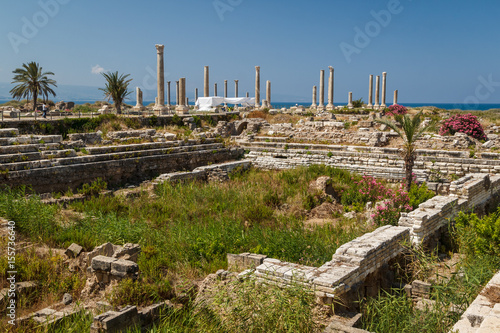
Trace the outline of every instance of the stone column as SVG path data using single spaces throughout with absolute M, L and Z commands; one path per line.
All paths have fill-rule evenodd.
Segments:
M 204 69 L 204 97 L 208 97 L 210 96 L 209 91 L 209 66 L 205 66 Z
M 367 108 L 373 108 L 373 75 L 370 75 L 369 80 L 369 101 L 367 105 Z
M 198 98 L 198 88 L 196 88 L 195 91 L 195 102 L 197 102 Z
M 354 108 L 353 107 L 353 99 L 352 92 L 349 92 L 348 103 L 347 107 L 350 109 Z
M 165 109 L 164 104 L 165 104 L 164 77 L 164 45 L 157 44 L 155 45 L 157 52 L 157 95 L 156 104 L 154 108 L 155 111 L 162 111 Z
M 331 66 L 329 66 L 330 73 L 329 82 L 328 101 L 327 110 L 331 111 L 334 110 L 334 106 L 333 102 L 334 96 L 334 68 Z
M 217 83 L 214 83 L 214 96 L 218 96 L 218 94 Z
M 187 105 L 186 104 L 187 100 L 186 95 L 186 78 L 180 78 L 178 82 L 179 92 L 178 105 L 176 108 L 176 112 L 182 114 L 188 113 L 189 109 Z
M 249 98 L 249 92 L 247 92 L 246 95 L 247 98 Z
M 167 89 L 168 103 L 168 107 L 172 106 L 171 105 L 171 81 L 167 81 Z
M 255 68 L 256 72 L 255 87 L 255 107 L 258 108 L 260 107 L 260 66 L 256 66 Z
M 180 96 L 179 85 L 179 81 L 176 81 L 176 106 L 179 106 L 180 104 L 180 99 L 178 98 L 180 98 L 179 94 Z
M 138 87 L 136 87 L 136 106 L 132 109 L 136 111 L 141 111 L 145 109 L 143 105 L 143 94 L 140 88 Z
M 238 88 L 239 88 L 238 86 L 239 80 L 234 80 L 235 82 L 235 98 L 238 98 Z
M 387 74 L 388 73 L 384 72 L 381 74 L 383 75 L 382 84 L 382 101 L 381 108 L 386 108 L 386 82 Z
M 317 86 L 313 86 L 312 98 L 312 102 L 311 109 L 316 109 L 317 107 Z
M 326 71 L 322 70 L 320 72 L 320 92 L 318 109 L 320 110 L 324 110 L 324 88 L 325 72 Z
M 271 108 L 271 81 L 267 80 L 269 81 L 266 81 L 266 95 L 267 107 Z
M 228 81 L 226 80 L 224 80 L 224 98 L 228 98 Z
M 398 103 L 398 90 L 395 90 L 394 92 L 393 105 L 397 105 Z
M 380 76 L 376 76 L 375 96 L 375 102 L 374 109 L 378 110 L 380 107 Z

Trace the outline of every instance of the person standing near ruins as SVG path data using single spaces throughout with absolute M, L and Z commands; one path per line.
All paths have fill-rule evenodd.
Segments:
M 42 106 L 42 117 L 45 118 L 46 118 L 47 111 L 47 107 L 45 103 L 43 103 Z

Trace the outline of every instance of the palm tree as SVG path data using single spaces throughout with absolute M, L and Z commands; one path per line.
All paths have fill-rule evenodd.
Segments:
M 13 71 L 15 75 L 13 79 L 12 83 L 18 83 L 10 92 L 13 98 L 20 100 L 22 98 L 30 99 L 30 97 L 33 97 L 33 111 L 36 110 L 37 99 L 39 95 L 46 99 L 47 99 L 49 94 L 56 96 L 56 94 L 50 86 L 57 87 L 56 81 L 47 77 L 49 75 L 55 75 L 51 72 L 43 72 L 41 66 L 37 63 L 31 62 L 27 64 L 23 64 L 23 68 L 18 68 Z
M 128 95 L 132 93 L 132 91 L 128 91 L 129 82 L 133 80 L 131 79 L 126 80 L 129 74 L 123 75 L 119 75 L 118 71 L 111 73 L 112 72 L 102 73 L 106 80 L 106 88 L 98 88 L 104 92 L 105 96 L 108 100 L 112 99 L 115 107 L 117 111 L 117 114 L 121 114 L 121 106 L 123 102 Z
M 412 117 L 407 114 L 403 115 L 394 115 L 395 123 L 387 120 L 377 120 L 378 123 L 384 124 L 395 131 L 404 141 L 403 146 L 402 157 L 404 158 L 405 166 L 405 178 L 407 191 L 409 191 L 411 187 L 413 177 L 413 173 L 412 173 L 416 156 L 416 148 L 415 143 L 424 132 L 435 124 L 432 122 L 422 127 L 423 117 L 421 110 L 419 113 Z

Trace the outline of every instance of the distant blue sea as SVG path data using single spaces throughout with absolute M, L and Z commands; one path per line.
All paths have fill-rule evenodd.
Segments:
M 500 109 L 500 103 L 496 103 L 474 104 L 476 105 L 457 103 L 399 103 L 402 105 L 409 107 L 414 107 L 433 106 L 441 109 L 452 110 L 458 109 L 459 110 L 472 110 L 483 111 L 493 109 Z M 275 108 L 289 108 L 296 105 L 302 105 L 306 107 L 312 104 L 309 102 L 271 102 L 272 106 Z M 94 100 L 75 101 L 76 104 L 94 103 Z M 130 105 L 134 105 L 137 103 L 134 101 L 127 101 L 126 103 Z M 143 104 L 146 105 L 153 103 L 155 101 L 144 101 Z M 347 105 L 346 101 L 343 103 L 335 102 L 335 105 Z M 6 103 L 11 100 L 0 100 L 0 104 Z M 190 101 L 190 105 L 194 105 L 195 103 Z

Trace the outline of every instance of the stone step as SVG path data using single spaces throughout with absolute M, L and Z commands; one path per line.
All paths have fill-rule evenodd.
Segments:
M 13 137 L 15 137 L 19 135 L 19 130 L 16 128 L 4 128 L 0 129 L 0 138 Z
M 37 160 L 5 163 L 0 166 L 0 171 L 14 171 L 27 170 L 39 168 L 44 168 L 58 166 L 64 166 L 76 164 L 81 164 L 133 158 L 139 158 L 149 156 L 174 154 L 186 152 L 207 151 L 216 151 L 223 148 L 223 144 L 219 143 L 209 144 L 191 146 L 187 146 L 167 148 L 143 150 L 128 152 L 122 152 L 110 154 L 105 154 L 81 156 L 76 156 L 76 152 L 72 149 L 66 150 L 61 150 L 54 152 L 50 151 L 41 153 L 41 159 Z
M 62 142 L 62 135 L 33 135 L 31 136 L 26 136 L 10 137 L 6 138 L 4 137 L 0 137 L 0 146 L 16 145 L 25 144 L 35 144 L 54 143 L 58 143 Z
M 185 146 L 193 146 L 203 144 L 213 144 L 218 142 L 217 139 L 206 139 L 203 143 L 198 140 L 189 140 L 186 142 L 181 140 L 177 141 L 159 142 L 155 142 L 135 144 L 119 145 L 110 146 L 94 147 L 90 147 L 86 148 L 87 152 L 91 155 L 105 154 L 123 152 L 127 152 L 147 150 L 163 148 L 167 148 Z
M 39 152 L 49 150 L 56 150 L 60 149 L 60 144 L 56 143 L 51 143 L 47 144 L 32 144 L 20 145 L 0 146 L 0 155 L 7 154 L 27 153 L 34 152 Z

